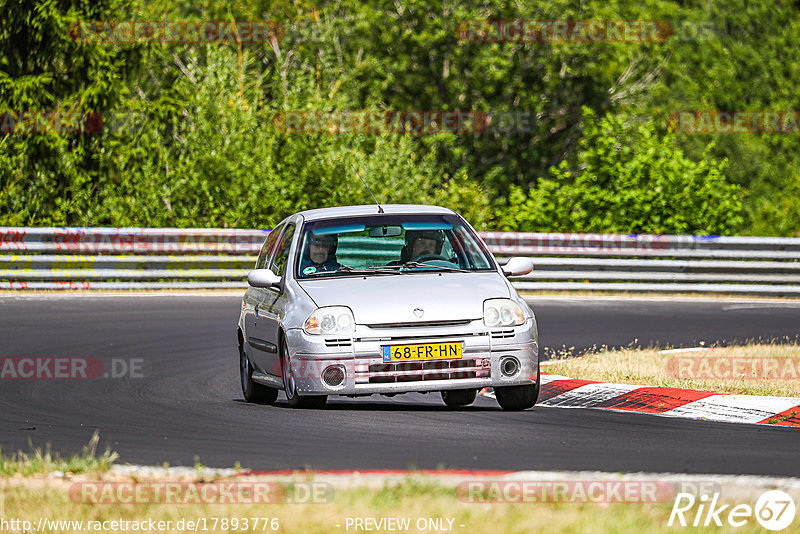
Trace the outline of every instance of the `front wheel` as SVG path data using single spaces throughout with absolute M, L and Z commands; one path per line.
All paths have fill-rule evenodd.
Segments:
M 270 404 L 274 403 L 278 395 L 278 390 L 255 383 L 252 379 L 252 375 L 254 370 L 241 342 L 239 346 L 240 358 L 240 379 L 243 396 L 246 401 L 251 403 Z
M 299 408 L 320 409 L 324 407 L 327 401 L 327 395 L 301 396 L 297 390 L 297 382 L 292 369 L 288 349 L 284 340 L 281 344 L 282 354 L 281 360 L 282 370 L 282 376 L 284 384 L 284 391 L 286 395 L 289 406 L 293 408 Z
M 518 411 L 527 409 L 533 407 L 538 399 L 539 387 L 538 381 L 536 385 L 526 385 L 498 387 L 494 389 L 497 401 L 503 410 L 510 411 Z
M 535 384 L 499 387 L 494 388 L 496 399 L 503 410 L 510 411 L 515 411 L 524 410 L 533 407 L 538 399 L 540 389 L 541 377 L 538 368 L 538 361 L 537 363 L 537 378 Z
M 477 394 L 477 390 L 473 389 L 466 389 L 462 390 L 454 390 L 442 391 L 441 394 L 443 400 L 448 407 L 462 407 L 471 404 L 475 401 Z

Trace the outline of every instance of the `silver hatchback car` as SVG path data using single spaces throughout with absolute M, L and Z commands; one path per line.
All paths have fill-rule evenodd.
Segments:
M 539 395 L 538 331 L 533 312 L 505 276 L 526 274 L 534 268 L 529 258 L 512 258 L 502 269 L 472 227 L 456 212 L 441 207 L 418 205 L 366 205 L 301 211 L 284 220 L 268 235 L 250 275 L 237 326 L 242 392 L 248 402 L 273 403 L 282 389 L 291 407 L 322 408 L 330 395 L 357 396 L 379 394 L 391 396 L 409 392 L 440 392 L 446 406 L 464 406 L 473 402 L 481 388 L 492 387 L 499 405 L 509 411 L 533 407 Z

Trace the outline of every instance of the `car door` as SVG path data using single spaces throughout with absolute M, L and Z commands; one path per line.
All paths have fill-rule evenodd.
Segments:
M 260 370 L 276 374 L 267 367 L 272 359 L 268 355 L 273 348 L 265 337 L 264 329 L 265 323 L 261 317 L 262 311 L 275 296 L 264 288 L 249 287 L 245 294 L 245 335 L 248 346 L 248 354 L 253 365 Z M 255 269 L 263 269 L 268 267 L 276 251 L 286 225 L 282 223 L 270 232 L 259 254 Z
M 255 315 L 254 332 L 256 347 L 259 351 L 259 366 L 264 372 L 280 377 L 280 366 L 278 346 L 281 319 L 288 304 L 289 297 L 283 286 L 296 227 L 295 223 L 288 223 L 276 243 L 274 253 L 270 255 L 267 267 L 283 279 L 280 286 L 262 289 L 263 298 L 259 300 Z

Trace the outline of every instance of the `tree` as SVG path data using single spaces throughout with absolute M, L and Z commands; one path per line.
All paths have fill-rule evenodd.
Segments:
M 724 175 L 726 162 L 712 159 L 707 148 L 704 159 L 698 162 L 688 159 L 677 145 L 674 134 L 659 135 L 653 123 L 632 124 L 629 117 L 609 114 L 598 120 L 589 108 L 584 108 L 580 149 L 573 165 L 565 161 L 550 170 L 549 177 L 540 180 L 535 188 L 526 193 L 519 186 L 513 189 L 504 220 L 507 228 L 528 231 L 640 233 L 659 234 L 729 234 L 742 223 L 740 189 L 726 181 Z

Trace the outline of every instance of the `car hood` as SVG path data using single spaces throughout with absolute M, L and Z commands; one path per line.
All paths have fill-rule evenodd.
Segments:
M 379 324 L 479 319 L 483 317 L 483 301 L 488 298 L 509 297 L 510 292 L 504 278 L 498 272 L 478 273 L 437 273 L 388 275 L 374 275 L 367 277 L 341 277 L 325 279 L 297 281 L 300 285 L 320 307 L 335 305 L 348 306 L 353 312 L 357 324 Z M 420 318 L 413 312 L 420 307 L 424 312 Z

